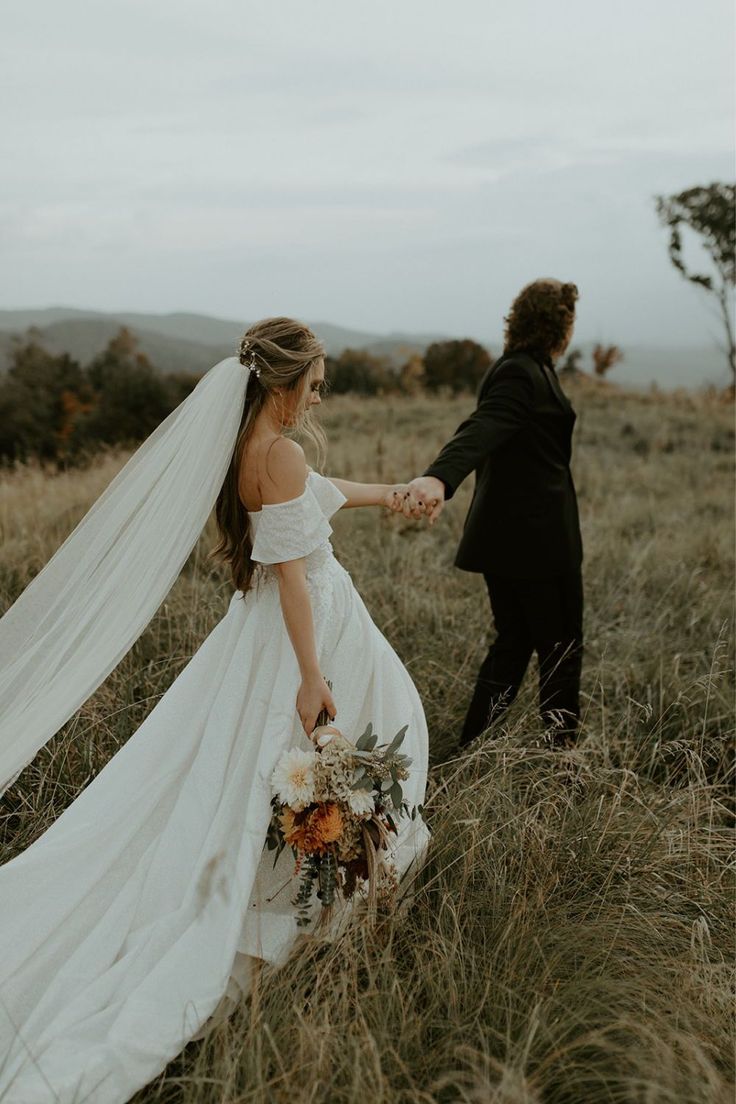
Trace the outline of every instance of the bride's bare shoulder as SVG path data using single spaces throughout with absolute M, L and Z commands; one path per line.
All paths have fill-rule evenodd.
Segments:
M 274 504 L 296 498 L 304 491 L 307 477 L 307 466 L 304 451 L 298 443 L 290 439 L 278 436 L 265 448 L 260 473 L 263 504 Z

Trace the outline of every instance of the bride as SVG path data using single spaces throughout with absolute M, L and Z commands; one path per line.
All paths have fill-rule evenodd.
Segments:
M 294 858 L 286 847 L 275 864 L 264 843 L 271 812 L 271 775 L 281 753 L 292 745 L 308 747 L 322 709 L 351 740 L 371 721 L 382 742 L 409 725 L 403 749 L 414 761 L 403 791 L 410 805 L 423 802 L 427 775 L 427 727 L 417 690 L 332 552 L 330 519 L 339 508 L 377 505 L 400 509 L 404 487 L 345 482 L 308 468 L 301 448 L 283 432 L 301 426 L 319 444 L 320 430 L 309 425 L 309 409 L 319 403 L 324 379 L 324 350 L 309 328 L 289 318 L 268 318 L 248 328 L 238 353 L 209 369 L 192 392 L 142 444 L 42 570 L 0 620 L 0 794 L 91 694 L 139 636 L 172 586 L 214 506 L 220 539 L 213 553 L 228 563 L 235 589 L 225 614 L 133 735 L 51 826 L 24 851 L 0 868 L 0 1099 L 6 1104 L 112 1104 L 127 1101 L 212 1021 L 226 1015 L 247 992 L 250 967 L 259 960 L 281 965 L 303 930 L 296 925 Z M 430 832 L 420 816 L 400 819 L 394 857 L 400 874 L 414 873 L 425 855 Z M 350 918 L 345 904 L 337 926 Z

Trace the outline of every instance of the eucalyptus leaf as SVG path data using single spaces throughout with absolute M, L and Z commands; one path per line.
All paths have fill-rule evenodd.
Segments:
M 367 746 L 367 742 L 371 737 L 373 731 L 371 722 L 369 722 L 365 730 L 361 735 L 356 742 L 356 748 L 362 749 Z
M 273 867 L 274 870 L 280 856 L 286 845 L 283 841 L 278 848 L 275 855 L 274 860 Z
M 395 782 L 391 788 L 390 792 L 390 796 L 395 808 L 399 810 L 403 799 L 403 792 L 400 783 Z
M 387 754 L 390 754 L 398 749 L 404 739 L 409 725 L 405 725 L 398 732 L 391 742 L 387 750 Z

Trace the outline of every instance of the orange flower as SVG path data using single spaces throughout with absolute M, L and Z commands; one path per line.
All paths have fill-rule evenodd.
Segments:
M 312 815 L 318 834 L 325 843 L 334 842 L 340 837 L 343 829 L 343 817 L 340 809 L 336 804 L 328 802 L 319 805 Z
M 295 813 L 289 808 L 284 809 L 281 818 L 285 839 L 288 844 L 307 852 L 326 852 L 328 844 L 338 840 L 343 830 L 343 819 L 341 811 L 337 805 L 327 801 L 302 812 Z

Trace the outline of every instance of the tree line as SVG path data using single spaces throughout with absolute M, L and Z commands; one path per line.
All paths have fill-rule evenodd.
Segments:
M 146 438 L 167 415 L 191 392 L 198 378 L 188 373 L 160 375 L 138 347 L 135 336 L 124 326 L 87 366 L 83 366 L 67 354 L 53 355 L 33 336 L 17 339 L 11 351 L 8 370 L 0 379 L 0 463 L 5 466 L 35 458 L 65 466 L 78 464 L 105 446 L 136 445 Z
M 127 327 L 122 327 L 102 351 L 85 367 L 66 353 L 55 354 L 45 349 L 38 335 L 32 333 L 14 341 L 6 374 L 0 376 L 0 464 L 7 466 L 34 458 L 64 466 L 78 465 L 107 446 L 136 447 L 191 392 L 200 377 L 191 373 L 161 374 L 139 348 L 136 337 Z M 429 392 L 447 388 L 454 393 L 474 389 L 491 361 L 489 352 L 474 340 L 435 343 L 422 355 L 412 353 L 398 369 L 390 357 L 347 348 L 339 356 L 326 358 L 326 373 L 331 392 L 364 395 Z
M 0 379 L 0 464 L 6 466 L 36 458 L 62 467 L 79 465 L 106 447 L 136 447 L 191 392 L 200 377 L 191 373 L 161 374 L 139 348 L 136 335 L 123 326 L 102 351 L 84 366 L 67 354 L 49 353 L 36 333 L 14 340 L 7 372 Z M 473 393 L 494 358 L 487 348 L 470 339 L 434 342 L 422 353 L 409 351 L 399 363 L 394 357 L 346 347 L 338 356 L 326 356 L 326 376 L 330 393 L 364 396 Z M 622 356 L 616 346 L 597 346 L 593 353 L 593 372 L 602 377 Z M 560 370 L 576 375 L 586 374 L 580 369 L 581 352 L 573 349 Z

